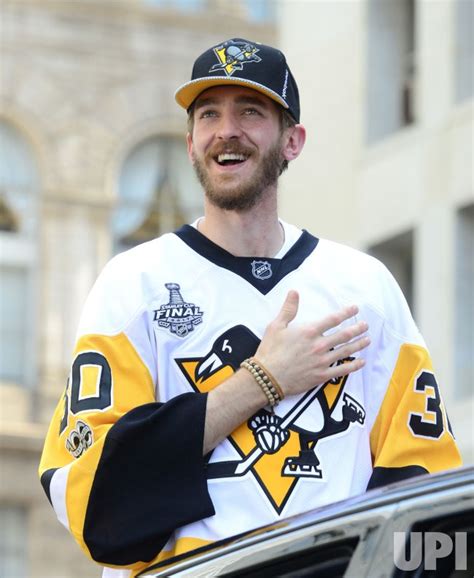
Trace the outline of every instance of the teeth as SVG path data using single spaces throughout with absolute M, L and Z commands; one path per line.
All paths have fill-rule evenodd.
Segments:
M 246 160 L 246 156 L 242 154 L 230 153 L 223 153 L 218 155 L 218 162 L 220 163 L 226 161 L 244 161 Z

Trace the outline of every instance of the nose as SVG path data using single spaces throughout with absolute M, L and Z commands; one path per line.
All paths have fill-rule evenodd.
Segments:
M 235 114 L 230 111 L 224 110 L 220 117 L 219 122 L 216 133 L 217 138 L 224 140 L 234 139 L 238 138 L 242 135 L 242 131 L 238 119 Z

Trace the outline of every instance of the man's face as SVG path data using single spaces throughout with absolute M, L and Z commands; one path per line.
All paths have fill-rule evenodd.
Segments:
M 282 150 L 282 135 L 277 105 L 270 99 L 253 90 L 236 86 L 219 86 L 205 91 L 196 99 L 194 109 L 194 123 L 192 135 L 188 135 L 188 150 L 198 177 L 210 202 L 220 208 L 228 210 L 245 211 L 253 207 L 269 187 L 275 185 L 280 174 L 283 161 Z

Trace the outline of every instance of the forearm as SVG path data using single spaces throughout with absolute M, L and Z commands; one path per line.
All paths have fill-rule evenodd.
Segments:
M 250 373 L 245 369 L 241 369 L 208 394 L 204 434 L 203 451 L 204 455 L 211 451 L 233 431 L 268 403 L 267 398 Z

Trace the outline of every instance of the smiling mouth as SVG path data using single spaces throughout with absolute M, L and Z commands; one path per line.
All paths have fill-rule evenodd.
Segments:
M 214 159 L 220 166 L 227 166 L 236 165 L 240 164 L 244 162 L 248 159 L 249 155 L 244 154 L 240 153 L 222 153 L 215 156 Z

